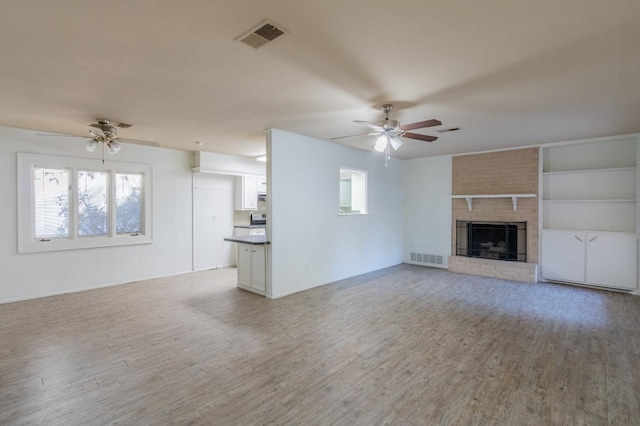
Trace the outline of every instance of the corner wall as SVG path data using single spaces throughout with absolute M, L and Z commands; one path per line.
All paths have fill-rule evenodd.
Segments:
M 17 191 L 16 152 L 27 152 L 87 158 L 100 162 L 100 153 L 87 153 L 82 138 L 73 138 L 37 136 L 40 132 L 0 127 L 0 218 L 0 270 L 2 274 L 0 285 L 0 303 L 78 291 L 188 272 L 192 270 L 192 211 L 192 174 L 193 154 L 186 152 L 123 143 L 123 149 L 115 156 L 105 159 L 153 164 L 153 244 L 21 254 L 17 254 Z
M 404 205 L 404 251 L 403 258 L 405 263 L 434 267 L 446 268 L 448 264 L 448 257 L 451 252 L 451 194 L 452 158 L 448 156 L 409 160 L 403 161 L 403 184 L 405 192 Z
M 403 209 L 401 161 L 392 159 L 386 168 L 383 155 L 355 149 L 279 130 L 268 131 L 267 142 L 268 161 L 267 176 L 269 184 L 268 199 L 268 237 L 271 242 L 268 252 L 271 269 L 267 274 L 267 296 L 275 298 L 350 277 L 402 263 Z M 339 171 L 341 167 L 368 171 L 368 215 L 339 215 Z

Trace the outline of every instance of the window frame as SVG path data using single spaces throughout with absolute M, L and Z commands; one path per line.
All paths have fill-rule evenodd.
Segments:
M 26 153 L 17 153 L 18 221 L 18 253 L 27 253 L 145 244 L 153 243 L 152 200 L 152 181 L 153 167 L 149 164 L 112 161 L 102 164 L 93 159 Z M 64 168 L 70 170 L 69 207 L 69 237 L 35 238 L 35 191 L 33 175 L 34 168 Z M 108 233 L 104 236 L 78 236 L 78 171 L 108 172 Z M 116 182 L 115 173 L 141 174 L 142 209 L 141 218 L 141 233 L 118 234 L 116 227 Z
M 339 209 L 337 213 L 341 216 L 367 215 L 369 214 L 368 199 L 368 171 L 349 167 L 339 167 L 339 189 L 338 196 L 339 200 L 338 205 Z M 358 174 L 363 177 L 362 192 L 361 196 L 362 198 L 362 204 L 364 208 L 356 212 L 343 212 L 343 208 L 341 205 L 342 190 L 341 185 L 343 173 L 351 173 L 352 177 L 351 182 L 351 199 L 352 207 L 354 198 L 353 191 L 354 188 L 353 183 L 353 175 Z

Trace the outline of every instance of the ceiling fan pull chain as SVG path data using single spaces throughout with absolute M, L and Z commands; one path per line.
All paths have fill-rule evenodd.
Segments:
M 389 142 L 387 137 L 387 140 L 385 154 L 385 167 L 388 167 L 388 160 L 390 156 L 389 149 Z

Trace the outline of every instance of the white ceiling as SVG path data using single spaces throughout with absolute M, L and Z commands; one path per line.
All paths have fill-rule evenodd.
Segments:
M 475 151 L 591 137 L 640 132 L 640 0 L 488 0 L 482 1 L 382 0 L 188 0 L 91 1 L 87 0 L 17 0 L 3 2 L 0 18 L 0 125 L 81 136 L 95 118 L 107 118 L 135 125 L 119 132 L 122 137 L 157 142 L 164 147 L 251 156 L 265 153 L 264 129 L 277 128 L 322 139 L 366 132 L 354 119 L 376 121 L 384 118 L 378 106 L 389 101 L 397 105 L 390 118 L 406 123 L 436 118 L 443 122 L 442 128 L 461 127 L 460 132 L 439 134 L 436 127 L 417 131 L 441 137 L 434 143 L 407 140 L 397 154 L 400 159 Z M 267 17 L 289 33 L 256 50 L 234 40 Z M 340 140 L 359 149 L 371 149 L 372 136 Z

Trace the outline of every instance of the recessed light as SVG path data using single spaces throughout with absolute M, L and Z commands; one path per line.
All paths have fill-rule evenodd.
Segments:
M 194 143 L 199 146 L 203 146 L 203 142 L 199 141 L 195 141 Z

